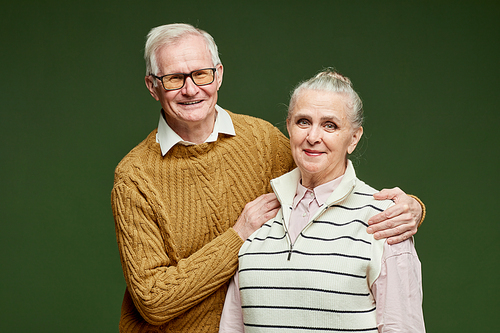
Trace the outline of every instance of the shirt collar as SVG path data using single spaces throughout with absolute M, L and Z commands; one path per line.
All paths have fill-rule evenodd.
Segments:
M 195 143 L 184 141 L 166 122 L 162 114 L 161 113 L 156 136 L 156 142 L 160 144 L 161 151 L 163 156 L 174 146 L 178 143 L 185 145 L 195 145 Z M 235 136 L 235 132 L 232 120 L 228 112 L 219 106 L 215 104 L 216 112 L 216 118 L 213 131 L 205 141 L 206 142 L 213 142 L 217 141 L 219 133 Z
M 312 191 L 317 202 L 320 207 L 325 204 L 329 197 L 335 190 L 341 182 L 344 175 L 341 176 L 329 182 L 320 185 L 311 190 L 303 186 L 300 181 L 298 183 L 295 197 L 294 198 L 292 207 L 295 208 L 298 204 L 304 197 L 308 191 Z

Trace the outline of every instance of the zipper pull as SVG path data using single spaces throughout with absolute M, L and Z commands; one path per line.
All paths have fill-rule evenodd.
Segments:
M 290 261 L 293 247 L 293 245 L 291 245 L 290 248 L 288 255 L 287 261 Z

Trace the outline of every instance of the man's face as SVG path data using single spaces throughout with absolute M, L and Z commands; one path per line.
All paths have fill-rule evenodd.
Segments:
M 166 91 L 159 80 L 151 76 L 146 76 L 146 84 L 152 96 L 161 103 L 167 122 L 180 136 L 184 138 L 182 134 L 191 129 L 202 127 L 213 127 L 215 116 L 215 107 L 217 100 L 217 92 L 222 82 L 223 66 L 218 64 L 214 82 L 208 85 L 198 86 L 189 77 L 185 79 L 185 83 L 182 89 Z M 156 54 L 159 73 L 154 73 L 159 76 L 175 73 L 189 73 L 195 70 L 214 67 L 211 58 L 210 54 L 202 37 L 188 35 L 175 44 L 160 48 Z M 153 85 L 156 79 L 156 86 Z

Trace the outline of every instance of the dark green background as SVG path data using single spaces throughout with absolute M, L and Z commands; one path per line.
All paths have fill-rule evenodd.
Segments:
M 0 10 L 0 47 L 1 223 L 0 332 L 117 332 L 121 301 L 125 285 L 116 244 L 110 198 L 114 168 L 122 157 L 157 126 L 159 106 L 150 96 L 144 85 L 143 43 L 150 28 L 166 23 L 187 22 L 209 31 L 218 43 L 225 71 L 218 104 L 233 111 L 263 117 L 283 129 L 288 93 L 298 81 L 308 78 L 323 67 L 332 66 L 351 78 L 365 103 L 365 134 L 357 163 L 358 176 L 377 188 L 399 186 L 409 193 L 417 194 L 427 205 L 428 217 L 415 238 L 424 278 L 424 313 L 428 332 L 497 332 L 500 306 L 498 280 L 500 247 L 498 241 L 499 136 L 498 129 L 500 36 L 499 1 L 203 1 L 46 1 L 3 1 Z

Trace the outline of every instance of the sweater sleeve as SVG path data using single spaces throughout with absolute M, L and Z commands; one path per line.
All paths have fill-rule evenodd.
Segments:
M 275 144 L 272 145 L 273 149 L 269 153 L 271 156 L 271 163 L 270 168 L 273 172 L 272 179 L 280 176 L 283 174 L 292 170 L 296 167 L 293 158 L 291 154 L 290 145 L 289 139 L 278 129 L 274 127 L 274 136 Z
M 236 232 L 231 228 L 208 243 L 192 255 L 180 261 L 174 266 L 165 249 L 160 229 L 156 224 L 153 210 L 139 191 L 121 183 L 115 185 L 112 191 L 112 204 L 118 245 L 125 278 L 128 290 L 138 311 L 147 322 L 154 325 L 160 325 L 182 314 L 208 297 L 229 280 L 236 270 L 237 266 L 237 253 L 243 242 Z

